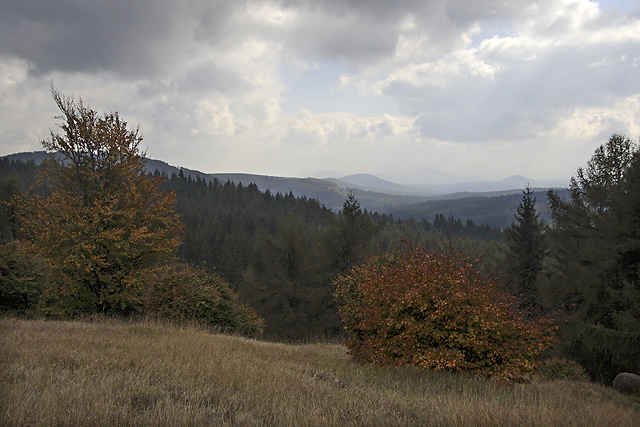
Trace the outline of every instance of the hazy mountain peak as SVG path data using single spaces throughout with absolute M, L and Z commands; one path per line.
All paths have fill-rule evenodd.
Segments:
M 469 178 L 442 170 L 429 166 L 424 167 L 407 172 L 391 176 L 392 175 L 385 175 L 384 178 L 394 182 L 406 185 L 419 186 L 427 186 L 437 184 L 448 184 L 467 181 L 470 179 Z

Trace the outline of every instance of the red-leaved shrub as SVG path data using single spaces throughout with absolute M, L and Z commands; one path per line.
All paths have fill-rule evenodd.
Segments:
M 551 346 L 554 340 L 556 328 L 550 318 L 533 318 L 518 310 L 515 299 L 504 292 L 497 281 L 479 274 L 473 267 L 469 259 L 460 255 L 438 255 L 429 253 L 409 244 L 404 250 L 385 256 L 375 258 L 360 266 L 352 268 L 349 274 L 335 280 L 337 300 L 347 336 L 346 343 L 352 356 L 360 361 L 382 365 L 412 365 L 428 369 L 442 369 L 471 372 L 483 375 L 505 378 L 519 378 L 534 371 L 536 356 Z

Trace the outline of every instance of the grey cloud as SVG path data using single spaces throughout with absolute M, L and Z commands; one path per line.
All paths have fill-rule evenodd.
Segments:
M 435 18 L 441 19 L 445 18 L 454 23 L 465 25 L 478 19 L 484 19 L 488 17 L 508 17 L 522 10 L 523 6 L 529 6 L 541 0 L 487 0 L 480 2 L 473 0 L 398 0 L 394 1 L 382 0 L 318 0 L 304 2 L 294 1 L 284 2 L 290 6 L 304 4 L 310 7 L 334 11 L 334 15 L 338 16 L 354 11 L 363 16 L 372 16 L 379 20 L 395 20 L 410 14 L 426 19 Z
M 411 81 L 398 78 L 388 82 L 385 88 L 386 95 L 396 99 L 405 114 L 418 116 L 418 122 L 423 136 L 455 141 L 482 141 L 493 138 L 517 139 L 553 129 L 560 120 L 574 112 L 576 108 L 613 108 L 616 101 L 640 93 L 640 85 L 635 58 L 640 58 L 640 46 L 633 42 L 621 43 L 603 42 L 580 46 L 561 46 L 540 50 L 534 59 L 519 58 L 513 52 L 508 56 L 497 57 L 491 52 L 479 52 L 479 58 L 500 63 L 501 69 L 493 78 L 481 78 L 453 73 L 437 83 L 430 83 L 429 75 L 415 76 Z
M 312 52 L 333 60 L 342 58 L 356 66 L 387 59 L 395 51 L 404 20 L 410 18 L 414 20 L 417 26 L 417 31 L 427 37 L 430 47 L 436 52 L 443 52 L 459 41 L 460 35 L 479 20 L 486 19 L 494 20 L 509 16 L 517 9 L 516 4 L 531 4 L 531 1 L 492 1 L 480 2 L 468 0 L 449 1 L 445 0 L 400 0 L 396 1 L 376 0 L 325 0 L 305 3 L 307 9 L 298 6 L 300 11 L 309 11 L 308 19 L 300 22 L 298 27 L 292 31 L 289 43 L 300 52 Z M 290 7 L 296 7 L 297 3 L 289 2 Z
M 229 21 L 230 17 L 236 12 L 241 10 L 248 1 L 242 0 L 183 0 L 182 4 L 189 10 L 195 19 L 195 24 L 193 30 L 193 35 L 196 39 L 211 45 L 222 43 L 228 39 L 233 38 L 234 34 L 241 33 L 242 29 L 230 26 Z
M 637 140 L 638 135 L 634 135 L 630 132 L 630 128 L 629 124 L 622 121 L 611 118 L 605 118 L 601 119 L 602 130 L 596 138 L 601 141 L 605 141 L 609 139 L 609 137 L 615 133 L 629 136 Z
M 32 73 L 45 74 L 55 71 L 72 72 L 90 72 L 109 71 L 120 75 L 137 77 L 162 72 L 173 65 L 179 58 L 190 37 L 189 30 L 193 23 L 195 11 L 191 10 L 183 4 L 166 0 L 129 1 L 121 0 L 79 2 L 70 0 L 51 1 L 41 0 L 37 1 L 17 1 L 5 2 L 0 18 L 0 55 L 23 58 L 29 62 Z
M 317 55 L 331 60 L 342 59 L 354 64 L 377 62 L 394 53 L 402 21 L 409 16 L 414 16 L 422 32 L 428 35 L 431 44 L 446 49 L 471 25 L 478 20 L 510 15 L 523 1 L 425 0 L 318 0 L 281 2 L 281 6 L 297 11 L 301 20 L 286 28 L 278 29 L 233 26 L 233 16 L 242 15 L 246 1 L 230 0 L 145 0 L 141 1 L 115 0 L 105 1 L 35 0 L 5 2 L 0 18 L 0 55 L 26 59 L 34 74 L 47 74 L 54 71 L 73 72 L 94 72 L 107 71 L 126 77 L 140 78 L 150 75 L 164 75 L 189 54 L 194 44 L 220 45 L 237 43 L 248 35 L 265 38 L 271 38 L 306 55 Z
M 185 75 L 177 83 L 181 91 L 192 93 L 214 92 L 231 95 L 240 93 L 245 89 L 252 85 L 241 77 L 238 73 L 208 61 L 207 63 L 199 64 L 189 69 Z
M 362 62 L 367 63 L 393 54 L 396 46 L 396 40 L 393 36 L 394 30 L 390 23 L 379 23 L 375 25 L 366 25 L 361 22 L 352 22 L 351 19 L 339 20 L 324 19 L 316 22 L 302 23 L 289 42 L 296 50 L 302 53 L 307 52 L 332 60 L 344 59 L 353 64 L 357 64 Z

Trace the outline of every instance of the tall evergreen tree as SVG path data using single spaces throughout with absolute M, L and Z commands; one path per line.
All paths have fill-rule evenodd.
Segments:
M 16 213 L 15 198 L 23 192 L 19 181 L 17 175 L 10 175 L 4 179 L 0 179 L 0 243 L 6 241 L 14 240 L 18 235 L 18 228 Z
M 556 287 L 555 300 L 564 304 L 567 321 L 562 342 L 566 352 L 584 365 L 593 377 L 610 380 L 621 370 L 640 372 L 640 283 L 635 272 L 638 265 L 637 237 L 639 208 L 637 195 L 639 186 L 637 171 L 640 160 L 638 145 L 628 138 L 614 134 L 608 142 L 597 149 L 585 168 L 578 169 L 577 176 L 571 180 L 569 201 L 559 198 L 553 191 L 549 192 L 550 207 L 553 220 L 553 245 L 558 267 L 555 279 Z
M 515 215 L 515 222 L 505 230 L 504 237 L 508 247 L 507 260 L 507 273 L 514 293 L 520 296 L 523 308 L 535 312 L 539 310 L 537 282 L 542 269 L 544 257 L 547 249 L 545 239 L 546 224 L 541 218 L 536 209 L 536 199 L 528 185 L 523 192 L 522 198 Z
M 343 205 L 342 211 L 330 228 L 327 235 L 328 251 L 333 255 L 334 259 L 333 265 L 337 272 L 346 272 L 350 266 L 363 260 L 367 255 L 366 250 L 369 243 L 377 230 L 376 226 L 368 215 L 363 212 L 359 203 L 353 193 L 349 193 Z

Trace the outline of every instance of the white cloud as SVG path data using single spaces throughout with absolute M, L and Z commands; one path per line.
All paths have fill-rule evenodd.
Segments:
M 536 3 L 525 11 L 513 25 L 513 35 L 492 37 L 483 41 L 477 49 L 470 45 L 450 52 L 438 59 L 408 64 L 397 68 L 385 78 L 385 93 L 396 99 L 408 114 L 418 114 L 423 135 L 446 140 L 463 141 L 481 141 L 498 138 L 510 140 L 519 139 L 542 132 L 550 132 L 576 108 L 597 105 L 607 106 L 620 96 L 640 93 L 640 81 L 632 74 L 633 61 L 612 61 L 609 55 L 617 53 L 621 58 L 636 57 L 640 52 L 639 31 L 629 31 L 636 28 L 640 21 L 632 22 L 622 25 L 615 22 L 603 28 L 593 28 L 598 23 L 599 11 L 596 3 L 573 1 Z M 607 65 L 608 70 L 597 70 Z
M 598 2 L 585 0 L 404 0 L 206 1 L 202 0 L 129 2 L 116 0 L 107 3 L 37 0 L 6 4 L 0 17 L 0 154 L 39 149 L 39 142 L 55 124 L 55 109 L 47 91 L 50 78 L 63 93 L 81 96 L 90 106 L 101 111 L 118 110 L 127 122 L 140 125 L 150 156 L 201 170 L 306 175 L 321 169 L 379 173 L 428 165 L 474 175 L 529 173 L 534 177 L 570 175 L 611 132 L 639 135 L 640 12 L 637 7 L 601 7 Z

